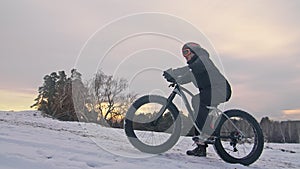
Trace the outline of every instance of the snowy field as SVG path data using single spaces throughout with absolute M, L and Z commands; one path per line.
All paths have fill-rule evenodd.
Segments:
M 137 169 L 162 168 L 166 169 L 185 168 L 205 168 L 209 169 L 214 168 L 273 168 L 300 168 L 300 144 L 265 144 L 265 148 L 259 160 L 248 167 L 237 164 L 228 164 L 221 160 L 210 145 L 208 149 L 208 156 L 204 158 L 185 156 L 185 150 L 194 148 L 190 137 L 182 137 L 176 146 L 167 152 L 162 154 L 152 156 L 141 153 L 133 148 L 128 142 L 123 130 L 105 128 L 95 124 L 89 124 L 73 122 L 64 122 L 42 117 L 38 111 L 25 111 L 23 112 L 0 112 L 0 169 L 95 169 L 93 168 L 110 169 L 114 168 L 123 169 Z

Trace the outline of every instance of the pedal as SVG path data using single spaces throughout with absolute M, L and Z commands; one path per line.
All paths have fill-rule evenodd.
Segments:
M 199 137 L 196 136 L 191 139 L 195 142 L 199 142 L 200 138 L 199 140 Z
M 212 139 L 204 141 L 205 144 L 214 144 L 215 142 L 215 140 L 210 140 Z
M 209 138 L 206 140 L 201 144 L 205 143 L 203 144 L 214 144 L 215 143 L 215 139 L 213 138 Z M 200 138 L 196 136 L 197 137 L 193 137 L 192 140 L 196 143 L 198 143 L 200 140 Z
M 214 144 L 215 142 L 215 137 L 212 136 L 208 138 L 205 142 L 207 144 Z

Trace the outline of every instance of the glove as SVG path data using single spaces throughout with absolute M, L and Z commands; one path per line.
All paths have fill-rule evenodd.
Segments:
M 163 74 L 164 78 L 169 82 L 173 83 L 176 82 L 172 75 L 172 69 L 169 69 L 163 72 Z

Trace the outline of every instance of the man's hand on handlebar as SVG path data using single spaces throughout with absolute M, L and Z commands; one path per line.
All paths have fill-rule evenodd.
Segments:
M 163 72 L 163 75 L 164 77 L 168 82 L 175 83 L 176 81 L 174 78 L 173 72 L 171 68 Z

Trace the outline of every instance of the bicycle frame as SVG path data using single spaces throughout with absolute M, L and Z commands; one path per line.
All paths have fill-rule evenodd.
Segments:
M 191 119 L 193 123 L 193 125 L 200 134 L 202 132 L 198 127 L 195 122 L 196 121 L 195 112 L 193 111 L 185 94 L 186 93 L 192 97 L 195 96 L 189 90 L 181 86 L 177 83 L 173 83 L 168 86 L 170 87 L 174 87 L 173 91 L 167 99 L 167 104 L 162 107 L 159 112 L 159 117 L 154 123 L 154 124 L 158 122 L 161 117 L 161 116 L 169 104 L 172 102 L 176 95 L 179 95 L 182 99 L 188 112 L 189 116 Z M 208 109 L 215 111 L 221 115 L 225 116 L 237 130 L 243 134 L 238 128 L 229 118 L 224 112 L 216 107 L 212 106 L 207 106 Z

